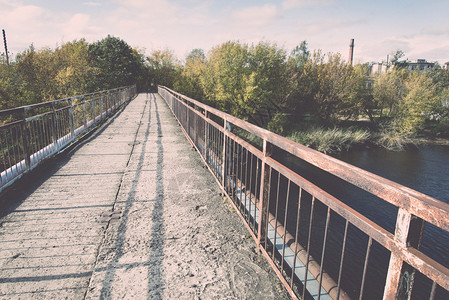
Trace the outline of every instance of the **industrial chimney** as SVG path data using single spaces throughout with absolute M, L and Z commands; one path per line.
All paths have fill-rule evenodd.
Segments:
M 350 40 L 349 51 L 349 63 L 352 67 L 353 63 L 353 59 L 354 45 L 354 39 L 352 39 Z

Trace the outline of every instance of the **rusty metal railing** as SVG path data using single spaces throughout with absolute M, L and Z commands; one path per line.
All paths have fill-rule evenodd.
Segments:
M 449 270 L 447 264 L 435 260 L 420 250 L 424 225 L 435 227 L 445 233 L 449 232 L 449 205 L 430 197 L 301 145 L 175 92 L 159 85 L 158 92 L 165 100 L 180 124 L 185 134 L 198 152 L 226 195 L 231 201 L 261 251 L 275 271 L 292 297 L 306 299 L 348 299 L 352 298 L 367 299 L 409 299 L 413 294 L 414 278 L 418 275 L 425 278 L 426 282 L 424 294 L 430 299 L 434 299 L 438 293 L 446 293 L 449 289 Z M 323 171 L 333 174 L 341 180 L 365 191 L 392 207 L 396 222 L 390 230 L 378 224 L 339 199 L 304 178 L 276 160 L 272 153 L 282 151 Z M 263 149 L 254 146 L 237 135 L 236 127 L 263 140 Z M 372 274 L 373 262 L 377 257 L 386 262 L 385 272 Z M 368 287 L 374 279 L 382 283 L 378 298 Z M 357 266 L 351 246 L 363 249 L 363 254 Z M 343 280 L 345 276 L 356 283 L 357 288 L 346 288 Z M 350 245 L 353 236 L 360 236 L 358 244 Z M 329 251 L 331 243 L 338 251 Z
M 123 104 L 131 99 L 136 93 L 136 86 L 129 86 L 100 92 L 26 106 L 0 111 L 0 192 L 24 174 L 38 165 L 44 160 L 59 152 L 78 138 L 93 129 L 102 121 L 108 118 Z

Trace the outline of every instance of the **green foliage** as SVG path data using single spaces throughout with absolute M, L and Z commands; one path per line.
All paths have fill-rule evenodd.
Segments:
M 277 112 L 274 117 L 268 122 L 267 127 L 268 130 L 281 135 L 285 134 L 288 130 L 288 128 L 290 124 L 288 117 L 285 113 Z
M 197 100 L 201 101 L 205 101 L 203 88 L 201 82 L 206 66 L 206 58 L 202 49 L 194 49 L 187 55 L 186 62 L 179 77 L 177 79 L 174 84 L 174 88 L 182 94 L 187 95 Z
M 392 53 L 391 54 L 391 62 L 394 64 L 398 63 L 400 58 L 404 57 L 405 53 L 400 49 L 397 50 Z
M 143 53 L 131 48 L 122 40 L 110 36 L 93 44 L 89 44 L 83 39 L 66 43 L 53 50 L 49 48 L 35 49 L 33 45 L 21 53 L 8 65 L 3 57 L 0 60 L 0 109 L 4 109 L 67 97 L 137 83 L 141 90 L 148 88 L 151 79 L 151 75 L 145 61 L 145 57 Z
M 188 96 L 197 97 L 207 103 L 238 117 L 252 122 L 259 125 L 265 126 L 275 113 L 283 109 L 286 101 L 286 92 L 288 91 L 286 65 L 286 54 L 284 50 L 279 48 L 274 44 L 261 42 L 256 45 L 251 45 L 229 41 L 212 49 L 206 58 L 201 51 L 194 51 L 187 57 L 186 64 L 180 78 L 175 86 L 181 91 L 186 92 Z
M 379 111 L 379 117 L 383 117 L 384 112 L 387 112 L 386 116 L 391 117 L 395 112 L 399 103 L 406 93 L 407 93 L 405 83 L 407 79 L 409 74 L 406 70 L 402 69 L 403 70 L 394 70 L 390 72 L 382 74 L 377 77 L 374 82 L 373 92 L 374 102 Z
M 56 74 L 55 79 L 58 92 L 57 93 L 56 98 L 70 97 L 70 96 L 82 94 L 95 90 L 95 88 L 91 85 L 95 77 L 99 72 L 99 70 L 89 64 L 88 55 L 88 43 L 84 40 L 80 40 L 67 43 L 56 49 L 54 53 L 56 66 Z
M 406 86 L 407 94 L 398 104 L 398 108 L 393 116 L 395 125 L 398 131 L 404 134 L 412 134 L 422 129 L 426 119 L 428 119 L 431 114 L 439 108 L 437 108 L 440 103 L 436 91 L 436 87 L 430 78 L 425 73 L 413 72 L 408 79 L 405 85 Z
M 164 50 L 154 50 L 151 54 L 147 59 L 149 70 L 153 77 L 153 88 L 155 89 L 157 85 L 162 85 L 173 89 L 175 82 L 179 76 L 180 72 L 180 66 L 178 61 L 172 51 L 166 49 Z
M 127 43 L 119 38 L 108 35 L 106 38 L 89 45 L 88 50 L 89 59 L 91 66 L 98 69 L 98 72 L 93 83 L 94 86 L 100 86 L 106 89 L 135 84 L 136 83 L 136 79 L 141 69 L 142 64 L 141 60 Z
M 342 123 L 369 118 L 369 127 L 378 133 L 374 138 L 376 143 L 395 149 L 408 138 L 426 131 L 445 135 L 449 130 L 449 70 L 436 67 L 430 70 L 412 73 L 405 69 L 396 68 L 375 77 L 370 77 L 367 65 L 350 66 L 339 54 L 324 54 L 319 50 L 310 52 L 306 41 L 302 41 L 288 56 L 285 50 L 270 42 L 251 44 L 229 41 L 216 46 L 206 54 L 200 49 L 194 49 L 187 55 L 183 66 L 170 50 L 154 50 L 148 57 L 141 51 L 132 48 L 124 41 L 116 37 L 109 36 L 90 45 L 84 39 L 67 43 L 53 50 L 46 48 L 36 50 L 33 45 L 18 55 L 8 66 L 4 57 L 0 56 L 0 109 L 29 104 L 126 85 L 137 84 L 139 91 L 155 90 L 157 85 L 163 85 L 241 118 L 285 136 L 295 127 L 302 128 L 314 125 L 319 128 L 296 133 L 294 138 L 326 152 L 341 149 L 358 142 L 347 138 L 348 130 L 340 132 L 336 129 L 325 130 L 320 127 L 335 128 Z M 398 49 L 392 56 L 392 62 L 397 64 L 404 53 Z M 329 149 L 317 145 L 334 144 Z

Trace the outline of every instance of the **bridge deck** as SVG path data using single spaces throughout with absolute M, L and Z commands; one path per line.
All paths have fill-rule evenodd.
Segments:
M 220 190 L 207 170 L 201 167 L 200 159 L 186 140 L 163 100 L 157 94 L 141 94 L 102 128 L 68 153 L 54 159 L 22 181 L 0 199 L 0 298 L 49 298 L 91 299 L 101 297 L 115 299 L 161 298 L 165 299 L 232 298 L 277 299 L 287 297 L 280 282 L 266 262 L 255 251 L 255 246 L 238 217 L 219 194 Z

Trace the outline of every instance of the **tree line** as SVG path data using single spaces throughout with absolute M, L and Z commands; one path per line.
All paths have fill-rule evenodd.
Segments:
M 8 64 L 3 54 L 0 58 L 0 109 L 4 109 L 43 102 L 83 94 L 130 85 L 137 84 L 141 90 L 147 89 L 152 80 L 150 71 L 147 65 L 145 56 L 142 51 L 132 48 L 124 41 L 111 35 L 101 40 L 93 43 L 88 43 L 83 39 L 66 43 L 54 49 L 47 48 L 37 49 L 32 45 L 22 52 L 17 54 L 14 60 Z
M 154 50 L 148 57 L 141 51 L 132 48 L 124 41 L 116 37 L 109 36 L 92 44 L 82 40 L 66 43 L 54 50 L 47 48 L 37 50 L 32 46 L 17 55 L 13 63 L 7 65 L 3 56 L 0 65 L 0 109 L 35 103 L 137 83 L 139 91 L 155 90 L 157 84 L 163 85 L 243 119 L 281 134 L 287 135 L 314 127 L 333 129 L 351 124 L 364 124 L 370 132 L 388 133 L 387 138 L 407 137 L 426 132 L 449 135 L 449 70 L 437 67 L 424 72 L 410 72 L 399 65 L 391 67 L 390 71 L 373 77 L 369 75 L 369 67 L 364 64 L 349 65 L 338 53 L 324 53 L 320 50 L 310 51 L 305 40 L 290 52 L 270 41 L 253 44 L 230 41 L 215 46 L 207 53 L 200 49 L 194 49 L 188 54 L 183 63 L 169 50 Z
M 289 126 L 301 124 L 305 122 L 326 127 L 340 126 L 351 121 L 367 120 L 371 130 L 386 130 L 397 135 L 410 136 L 431 128 L 434 133 L 449 133 L 449 70 L 437 67 L 425 72 L 415 71 L 410 73 L 407 69 L 392 66 L 389 72 L 372 77 L 366 64 L 349 65 L 338 53 L 324 53 L 319 50 L 311 52 L 304 41 L 289 53 L 275 44 L 263 42 L 253 45 L 236 42 L 227 42 L 215 47 L 206 56 L 201 50 L 195 50 L 187 57 L 186 62 L 173 86 L 179 92 L 205 102 L 256 124 L 281 133 L 290 130 Z

